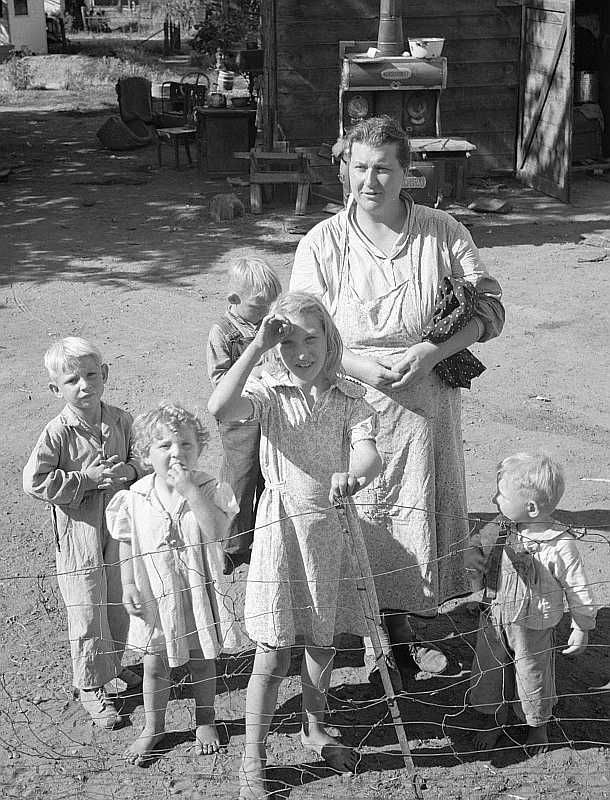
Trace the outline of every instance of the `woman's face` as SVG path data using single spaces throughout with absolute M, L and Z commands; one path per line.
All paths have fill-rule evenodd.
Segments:
M 393 143 L 375 147 L 362 143 L 353 143 L 349 163 L 349 174 L 351 190 L 359 207 L 372 216 L 378 218 L 383 218 L 385 212 L 390 210 L 398 199 L 404 181 L 405 169 L 400 163 L 397 154 L 397 145 Z

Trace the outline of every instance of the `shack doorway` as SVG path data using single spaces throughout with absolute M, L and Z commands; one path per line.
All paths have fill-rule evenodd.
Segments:
M 573 171 L 610 168 L 610 141 L 606 127 L 610 120 L 610 63 L 604 50 L 610 34 L 610 12 L 606 0 L 524 0 L 522 16 L 520 97 L 517 136 L 516 171 L 523 183 L 568 203 L 570 196 L 570 177 Z

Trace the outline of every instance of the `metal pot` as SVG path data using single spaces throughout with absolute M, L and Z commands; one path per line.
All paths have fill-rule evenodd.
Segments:
M 576 71 L 574 85 L 574 103 L 597 103 L 599 99 L 599 72 Z
M 225 95 L 219 92 L 211 92 L 208 97 L 208 106 L 216 108 L 225 108 L 227 103 Z

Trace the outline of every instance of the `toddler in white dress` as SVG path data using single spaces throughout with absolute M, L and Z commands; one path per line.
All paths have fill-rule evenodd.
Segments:
M 223 567 L 222 541 L 238 508 L 230 487 L 195 469 L 208 433 L 193 414 L 178 406 L 162 403 L 158 408 L 137 418 L 134 427 L 137 450 L 154 471 L 114 497 L 107 510 L 108 525 L 112 536 L 119 541 L 124 606 L 131 617 L 127 648 L 144 654 L 144 675 L 143 692 L 145 723 L 143 731 L 125 753 L 129 762 L 142 766 L 164 737 L 166 710 L 170 693 L 170 668 L 188 663 L 195 702 L 196 752 L 209 755 L 220 749 L 214 711 L 216 675 L 215 660 L 222 648 L 236 648 L 238 636 L 229 602 L 218 589 Z

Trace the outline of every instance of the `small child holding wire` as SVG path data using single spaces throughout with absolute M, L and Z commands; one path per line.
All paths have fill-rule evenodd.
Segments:
M 195 707 L 195 749 L 200 756 L 218 752 L 220 742 L 215 723 L 216 658 L 223 648 L 235 648 L 239 641 L 230 602 L 217 590 L 222 577 L 223 555 L 221 542 L 237 509 L 231 488 L 196 468 L 208 435 L 198 418 L 180 406 L 162 402 L 157 408 L 136 418 L 134 428 L 137 451 L 154 472 L 114 497 L 107 510 L 108 523 L 112 536 L 119 541 L 124 606 L 131 617 L 127 647 L 144 655 L 144 676 L 143 693 L 145 720 L 144 729 L 125 753 L 128 762 L 144 766 L 164 738 L 166 711 L 171 689 L 170 668 L 188 664 Z
M 299 635 L 306 645 L 302 668 L 302 744 L 320 754 L 335 770 L 352 771 L 358 761 L 355 751 L 330 734 L 323 723 L 334 655 L 333 638 L 337 632 L 368 633 L 358 583 L 359 575 L 371 575 L 366 549 L 351 497 L 377 475 L 381 464 L 375 443 L 377 424 L 375 411 L 364 401 L 364 388 L 341 375 L 342 341 L 325 307 L 314 296 L 302 293 L 282 294 L 261 324 L 253 340 L 216 388 L 209 401 L 209 410 L 220 420 L 256 419 L 261 424 L 261 460 L 266 486 L 259 502 L 250 569 L 247 580 L 244 615 L 246 632 L 257 644 L 254 666 L 247 690 L 245 755 L 240 771 L 240 798 L 265 797 L 266 740 L 276 706 L 279 686 L 290 665 L 291 648 Z M 346 535 L 333 504 L 344 502 L 351 535 Z M 249 377 L 264 354 L 268 360 L 259 379 Z
M 210 380 L 215 387 L 254 338 L 261 320 L 268 312 L 271 304 L 281 292 L 281 284 L 275 273 L 263 260 L 251 256 L 237 259 L 229 271 L 228 309 L 220 320 L 210 328 L 207 345 L 207 367 Z M 259 460 L 260 426 L 257 420 L 234 420 L 219 422 L 219 432 L 223 449 L 220 477 L 231 485 L 240 510 L 232 521 L 224 547 L 225 551 L 224 574 L 231 574 L 235 567 L 249 562 L 257 503 L 264 486 Z
M 574 656 L 584 652 L 588 643 L 588 632 L 595 627 L 596 608 L 575 538 L 569 528 L 553 519 L 552 515 L 564 491 L 564 479 L 560 467 L 545 454 L 518 453 L 503 460 L 497 468 L 497 489 L 493 499 L 501 515 L 471 538 L 464 560 L 473 591 L 484 590 L 475 657 L 472 668 L 469 695 L 470 705 L 491 720 L 474 738 L 478 750 L 492 750 L 502 735 L 510 707 L 529 727 L 524 749 L 530 756 L 549 750 L 547 726 L 557 702 L 555 683 L 555 628 L 563 617 L 565 599 L 571 613 L 572 625 L 567 647 L 561 653 Z

